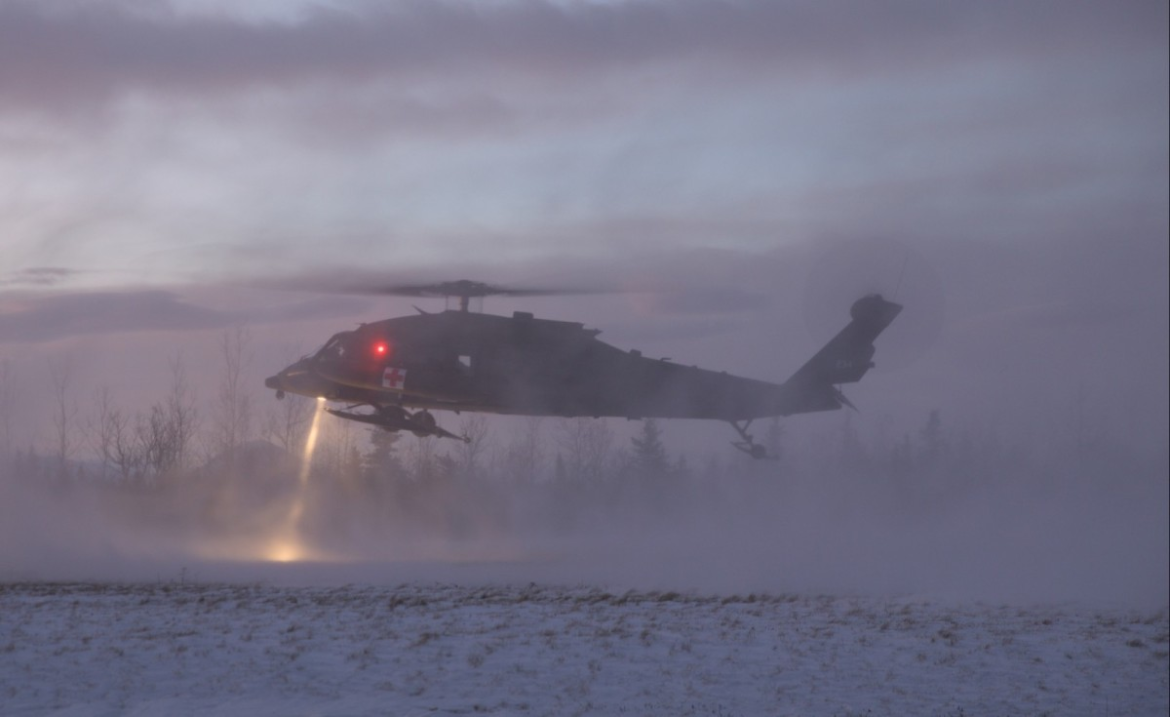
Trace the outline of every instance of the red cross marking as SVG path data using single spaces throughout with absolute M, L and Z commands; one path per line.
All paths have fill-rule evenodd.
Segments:
M 397 368 L 386 368 L 383 374 L 383 386 L 392 389 L 400 389 L 404 387 L 405 378 L 406 372 Z

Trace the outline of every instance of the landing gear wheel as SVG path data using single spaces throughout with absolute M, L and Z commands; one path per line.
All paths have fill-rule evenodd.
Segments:
M 411 422 L 418 426 L 418 430 L 411 431 L 415 435 L 421 437 L 429 435 L 434 435 L 437 422 L 434 416 L 429 411 L 423 410 L 416 413 L 411 416 Z
M 741 437 L 742 441 L 733 441 L 732 445 L 752 458 L 756 460 L 777 460 L 777 457 L 769 454 L 764 446 L 757 443 L 749 432 L 747 431 L 753 421 L 750 419 L 744 422 L 734 421 L 728 421 Z

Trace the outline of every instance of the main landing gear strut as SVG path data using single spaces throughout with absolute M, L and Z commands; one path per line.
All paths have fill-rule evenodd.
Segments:
M 737 432 L 742 440 L 738 441 L 733 441 L 732 445 L 752 458 L 756 460 L 778 460 L 778 456 L 770 455 L 764 446 L 756 443 L 752 435 L 747 431 L 752 422 L 752 418 L 745 421 L 728 421 Z
M 389 431 L 407 430 L 419 437 L 430 436 L 450 438 L 470 442 L 467 436 L 458 436 L 438 426 L 434 415 L 425 409 L 411 413 L 400 406 L 389 405 L 387 406 L 375 406 L 375 413 L 365 414 L 327 408 L 326 411 L 335 416 L 345 419 L 378 426 Z

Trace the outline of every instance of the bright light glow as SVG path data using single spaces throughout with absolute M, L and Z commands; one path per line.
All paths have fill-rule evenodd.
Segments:
M 279 541 L 270 546 L 266 559 L 276 562 L 294 562 L 303 559 L 303 552 L 300 547 L 296 542 L 281 542 Z
M 293 562 L 307 559 L 311 557 L 310 551 L 304 546 L 300 533 L 300 522 L 304 513 L 307 497 L 312 458 L 318 438 L 321 418 L 324 413 L 325 401 L 324 397 L 318 397 L 313 419 L 306 439 L 296 492 L 285 519 L 274 540 L 267 548 L 264 555 L 265 559 L 278 562 Z
M 378 343 L 375 347 L 375 352 L 379 355 L 385 355 L 387 352 L 387 345 L 384 343 Z

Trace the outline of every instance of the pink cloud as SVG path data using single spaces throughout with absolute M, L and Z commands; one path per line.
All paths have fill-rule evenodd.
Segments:
M 1034 2 L 1023 5 L 1009 1 L 945 5 L 927 0 L 876 3 L 683 0 L 564 5 L 541 0 L 480 4 L 413 0 L 391 4 L 352 4 L 341 10 L 315 10 L 294 23 L 258 23 L 226 18 L 134 13 L 117 3 L 79 5 L 67 11 L 21 0 L 0 5 L 0 94 L 10 102 L 42 107 L 101 101 L 130 90 L 203 94 L 326 81 L 333 83 L 391 82 L 414 76 L 446 81 L 454 74 L 482 79 L 521 75 L 562 82 L 696 60 L 751 74 L 827 72 L 873 74 L 981 59 L 1054 53 L 1083 55 L 1164 46 L 1167 8 L 1159 3 Z

